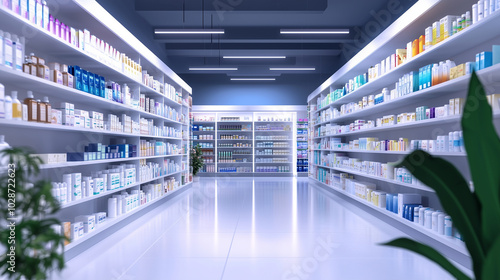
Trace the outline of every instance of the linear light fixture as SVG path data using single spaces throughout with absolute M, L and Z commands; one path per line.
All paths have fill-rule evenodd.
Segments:
M 232 81 L 274 81 L 277 79 L 275 78 L 231 78 Z
M 154 32 L 156 34 L 224 34 L 224 29 L 155 29 Z
M 286 59 L 286 56 L 223 56 L 223 58 L 228 59 Z
M 314 71 L 317 69 L 313 67 L 311 68 L 270 68 L 271 71 Z
M 350 33 L 349 29 L 281 29 L 280 32 L 282 34 L 348 34 Z
M 189 70 L 192 71 L 236 71 L 239 69 L 237 68 L 217 68 L 205 67 L 207 68 L 199 67 L 190 67 Z

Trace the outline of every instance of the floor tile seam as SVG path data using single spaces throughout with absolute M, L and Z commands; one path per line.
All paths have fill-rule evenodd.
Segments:
M 240 205 L 238 213 L 238 220 L 237 220 L 233 234 L 232 240 L 231 241 L 226 259 L 221 276 L 220 280 L 223 280 L 227 264 L 230 254 L 234 240 L 235 236 L 237 232 L 238 227 L 241 216 L 241 208 L 244 206 L 247 199 L 247 195 L 246 192 L 243 201 Z

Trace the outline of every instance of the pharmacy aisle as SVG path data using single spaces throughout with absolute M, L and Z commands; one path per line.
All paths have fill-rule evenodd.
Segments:
M 206 279 L 376 279 L 452 279 L 448 274 L 429 261 L 410 252 L 377 245 L 405 234 L 371 216 L 304 178 L 201 178 L 199 183 L 179 194 L 168 201 L 68 262 L 66 270 L 54 279 Z

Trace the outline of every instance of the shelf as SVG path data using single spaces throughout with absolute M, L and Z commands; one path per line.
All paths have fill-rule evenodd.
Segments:
M 364 134 L 372 132 L 380 132 L 392 130 L 397 130 L 403 128 L 409 128 L 420 127 L 424 126 L 437 125 L 451 123 L 457 123 L 461 121 L 461 116 L 449 116 L 449 117 L 429 119 L 424 120 L 405 123 L 395 125 L 378 127 L 356 131 L 331 135 L 327 136 L 314 137 L 313 140 L 329 137 L 337 137 L 349 135 L 360 134 Z M 500 116 L 497 112 L 494 117 Z
M 287 156 L 285 157 L 290 156 L 292 155 L 267 155 L 259 154 L 255 154 L 255 157 L 260 156 L 274 156 L 279 157 L 279 156 L 284 157 Z
M 255 130 L 256 133 L 259 132 L 273 133 L 274 132 L 287 132 L 292 133 L 292 131 L 282 130 Z
M 70 250 L 78 245 L 95 236 L 116 224 L 124 220 L 132 215 L 137 212 L 148 207 L 158 201 L 166 198 L 187 186 L 192 183 L 188 183 L 182 186 L 175 190 L 168 192 L 161 197 L 135 208 L 127 213 L 111 219 L 107 218 L 106 222 L 103 223 L 96 226 L 96 229 L 92 232 L 85 235 L 79 239 L 72 242 L 65 246 L 65 250 L 66 252 Z
M 411 151 L 380 151 L 358 150 L 347 150 L 327 149 L 313 149 L 313 151 L 321 151 L 336 152 L 357 153 L 378 154 L 383 154 L 402 155 L 407 155 L 411 153 Z M 460 152 L 427 152 L 433 155 L 434 156 L 450 156 L 467 157 L 466 153 Z
M 218 147 L 218 149 L 253 149 L 253 147 Z
M 204 133 L 215 132 L 215 130 L 212 130 L 208 131 L 191 131 L 194 133 Z
M 217 121 L 217 123 L 251 123 L 254 121 L 248 120 L 245 120 L 241 121 Z
M 292 121 L 256 121 L 253 123 L 259 124 L 270 123 L 272 124 L 277 123 L 281 124 L 290 123 L 294 124 L 293 123 Z
M 434 97 L 451 92 L 458 92 L 463 91 L 465 92 L 468 87 L 471 75 L 467 75 L 442 83 L 427 89 L 422 90 L 385 102 L 351 113 L 330 120 L 313 125 L 316 127 L 324 124 L 356 119 L 365 115 L 386 112 L 391 110 L 400 108 L 400 107 L 410 103 L 427 100 L 431 97 Z M 481 79 L 485 78 L 489 80 L 494 79 L 500 79 L 500 64 L 498 64 L 476 72 Z
M 289 141 L 293 141 L 293 139 L 284 139 L 282 140 L 254 140 L 257 142 L 278 142 Z
M 218 133 L 222 133 L 233 132 L 242 132 L 251 133 L 254 131 L 249 130 L 251 131 L 245 130 L 217 130 Z
M 430 192 L 434 192 L 434 190 L 426 186 L 417 185 L 406 183 L 401 182 L 394 180 L 388 179 L 373 175 L 370 175 L 365 173 L 352 170 L 348 169 L 333 167 L 328 167 L 315 164 L 311 164 L 314 166 L 334 170 L 345 173 L 349 173 L 349 174 L 361 176 L 367 178 L 373 179 L 378 181 L 385 182 L 410 188 L 422 190 Z
M 231 154 L 234 156 L 251 156 L 254 154 Z
M 205 123 L 209 124 L 213 124 L 217 122 L 215 121 L 193 121 L 193 123 L 200 123 L 205 124 Z
M 294 172 L 253 172 L 256 174 L 291 174 Z
M 439 235 L 433 231 L 401 217 L 396 214 L 389 211 L 383 208 L 378 207 L 372 204 L 367 201 L 346 192 L 340 189 L 326 184 L 314 178 L 310 177 L 308 178 L 312 180 L 325 186 L 338 193 L 350 198 L 371 208 L 400 223 L 410 227 L 415 230 L 426 235 L 427 236 L 465 255 L 468 255 L 468 252 L 465 243 L 453 237 L 448 237 L 441 235 Z
M 257 164 L 292 164 L 295 162 L 254 162 Z
M 251 164 L 254 162 L 217 162 L 217 164 Z
M 149 183 L 156 180 L 160 179 L 180 173 L 185 172 L 183 171 L 178 171 L 180 172 L 176 172 L 166 175 L 140 183 L 135 183 L 131 185 L 125 187 L 112 190 L 108 190 L 101 194 L 95 195 L 77 200 L 63 205 L 61 205 L 61 209 L 67 208 L 80 204 L 93 200 L 118 192 L 125 190 L 145 184 Z
M 202 142 L 212 142 L 216 140 L 206 140 L 196 139 L 192 139 L 189 141 Z
M 42 91 L 44 96 L 48 96 L 49 99 L 54 98 L 61 100 L 70 101 L 76 104 L 85 104 L 95 109 L 108 111 L 111 110 L 121 112 L 131 111 L 132 112 L 138 112 L 142 117 L 158 119 L 164 120 L 166 122 L 176 124 L 183 124 L 180 122 L 174 121 L 159 115 L 150 113 L 119 103 L 72 88 L 62 85 L 15 70 L 4 67 L 0 67 L 0 82 L 6 86 L 10 85 L 13 87 L 28 90 L 37 89 L 34 93 L 38 97 Z
M 217 141 L 253 141 L 253 139 L 217 139 Z
M 315 111 L 316 112 L 338 104 L 345 103 L 361 99 L 362 97 L 386 86 L 392 85 L 402 76 L 411 71 L 417 71 L 422 66 L 440 61 L 445 57 L 448 58 L 453 57 L 490 40 L 498 36 L 498 27 L 500 24 L 500 13 L 495 12 L 481 21 L 454 35 L 413 58 L 378 78 L 362 86 L 356 90 L 325 107 Z M 388 48 L 392 53 L 396 48 L 381 47 L 385 44 L 392 43 L 393 46 L 399 41 L 403 41 L 402 36 L 409 37 L 400 33 L 409 33 L 404 29 L 414 29 L 419 28 L 422 32 L 429 23 L 433 21 L 425 22 L 425 17 L 433 16 L 435 21 L 437 19 L 436 12 L 429 13 L 425 10 L 436 9 L 434 6 L 438 2 L 438 9 L 443 9 L 448 8 L 447 14 L 453 14 L 451 9 L 459 9 L 458 5 L 453 6 L 455 3 L 451 1 L 443 1 L 430 0 L 426 1 L 422 1 L 411 8 L 399 19 L 391 25 L 344 66 L 326 81 L 308 97 L 308 102 L 325 90 L 330 86 L 336 88 L 358 75 L 366 72 L 369 66 L 380 61 L 389 55 Z M 413 9 L 418 9 L 418 14 L 412 12 Z M 402 24 L 397 21 L 406 21 L 406 24 Z M 400 48 L 404 47 L 404 44 L 400 43 Z M 388 33 L 396 33 L 389 36 Z M 418 23 L 411 22 L 418 21 Z

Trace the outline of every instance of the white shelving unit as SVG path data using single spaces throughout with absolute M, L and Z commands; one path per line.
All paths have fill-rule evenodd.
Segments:
M 45 59 L 46 63 L 55 62 L 68 65 L 77 65 L 106 79 L 121 85 L 127 84 L 130 89 L 132 99 L 139 99 L 140 94 L 153 99 L 161 106 L 168 106 L 176 111 L 179 117 L 175 119 L 145 111 L 140 108 L 113 101 L 21 72 L 0 66 L 0 81 L 5 87 L 7 96 L 12 91 L 18 91 L 20 101 L 24 99 L 28 90 L 34 91 L 35 100 L 47 96 L 53 108 L 60 108 L 59 104 L 65 102 L 74 104 L 76 109 L 99 112 L 104 114 L 104 121 L 111 114 L 118 116 L 125 114 L 139 124 L 141 118 L 151 120 L 156 127 L 170 127 L 178 132 L 177 137 L 127 133 L 118 131 L 102 130 L 43 123 L 0 120 L 0 132 L 6 136 L 6 141 L 13 146 L 30 146 L 37 154 L 57 153 L 84 152 L 83 148 L 90 143 L 101 143 L 108 146 L 113 139 L 136 147 L 136 156 L 132 157 L 89 161 L 78 161 L 41 165 L 41 177 L 54 182 L 62 182 L 62 174 L 80 173 L 84 176 L 91 176 L 93 172 L 105 170 L 111 166 L 125 163 L 136 167 L 137 178 L 136 183 L 96 195 L 90 196 L 64 204 L 57 216 L 62 222 L 74 222 L 75 217 L 81 215 L 90 215 L 97 212 L 107 212 L 107 198 L 124 191 L 141 190 L 146 184 L 159 184 L 165 191 L 158 199 L 142 205 L 129 212 L 96 227 L 94 231 L 71 243 L 65 247 L 67 261 L 87 248 L 151 209 L 160 201 L 170 197 L 174 193 L 191 184 L 191 176 L 189 170 L 190 125 L 191 99 L 192 89 L 176 74 L 94 0 L 71 0 L 57 3 L 57 10 L 53 10 L 52 14 L 67 25 L 76 29 L 88 29 L 92 34 L 108 43 L 137 63 L 161 84 L 170 84 L 181 99 L 175 100 L 143 83 L 142 79 L 131 75 L 121 69 L 105 62 L 103 58 L 78 48 L 5 8 L 0 6 L 0 30 L 26 37 L 25 51 L 27 55 L 33 52 L 36 56 Z M 163 155 L 141 156 L 140 140 L 154 141 L 176 145 L 179 152 Z M 163 168 L 160 176 L 140 182 L 142 163 L 156 163 Z M 177 164 L 181 171 L 169 172 L 164 165 L 165 159 Z M 165 189 L 168 181 L 173 179 L 178 183 L 178 187 Z
M 327 110 L 339 109 L 342 105 L 359 101 L 368 96 L 380 93 L 384 87 L 391 91 L 402 76 L 427 65 L 450 59 L 458 65 L 463 63 L 475 61 L 475 55 L 483 51 L 491 51 L 491 46 L 500 44 L 500 12 L 496 11 L 486 18 L 430 48 L 393 69 L 361 86 L 357 89 L 325 106 L 317 102 L 335 90 L 342 88 L 350 79 L 367 72 L 370 67 L 379 63 L 398 49 L 404 49 L 408 43 L 424 34 L 424 29 L 447 15 L 460 15 L 471 10 L 474 1 L 430 0 L 420 0 L 308 96 L 310 137 L 309 147 L 310 151 L 309 172 L 310 179 L 372 214 L 412 235 L 419 235 L 421 240 L 430 244 L 436 244 L 437 249 L 463 265 L 470 266 L 468 254 L 461 241 L 439 236 L 370 203 L 318 180 L 319 171 L 323 174 L 344 173 L 352 175 L 357 179 L 375 184 L 377 189 L 390 193 L 419 193 L 424 199 L 424 205 L 443 210 L 435 193 L 429 186 L 405 183 L 372 175 L 352 169 L 322 166 L 313 155 L 325 157 L 329 154 L 338 153 L 367 162 L 387 163 L 400 161 L 410 151 L 373 151 L 354 149 L 325 149 L 320 143 L 335 138 L 340 138 L 343 144 L 360 138 L 375 137 L 381 140 L 397 140 L 401 138 L 412 140 L 434 140 L 438 136 L 461 130 L 461 115 L 456 115 L 357 130 L 333 134 L 326 134 L 327 125 L 346 126 L 357 120 L 374 120 L 385 116 L 413 112 L 420 106 L 436 107 L 446 105 L 451 98 L 466 98 L 470 74 L 404 96 L 360 109 L 344 115 L 331 115 L 330 119 L 321 118 L 321 113 Z M 500 89 L 498 82 L 500 78 L 500 65 L 495 65 L 477 72 L 488 94 L 497 93 Z M 467 158 L 465 152 L 430 152 L 434 155 L 442 157 L 451 162 L 459 169 L 466 179 L 470 180 Z M 500 127 L 500 112 L 494 112 L 494 122 L 498 131 Z
M 297 152 L 296 119 L 297 112 L 301 111 L 305 112 L 305 107 L 300 106 L 260 106 L 195 106 L 193 110 L 194 121 L 195 125 L 210 125 L 215 124 L 216 129 L 215 133 L 216 137 L 214 143 L 216 158 L 216 174 L 201 173 L 205 175 L 267 176 L 292 176 L 296 175 Z M 250 169 L 250 172 L 226 172 L 218 171 L 222 168 L 227 171 L 227 168 L 237 168 L 240 167 Z M 264 150 L 276 151 L 281 150 L 286 150 L 286 154 L 263 154 Z M 240 126 L 248 127 L 245 132 L 240 130 Z M 261 172 L 263 167 L 267 167 L 267 172 Z M 273 158 L 281 159 L 284 161 L 273 160 Z M 248 153 L 242 153 L 237 151 L 248 151 Z M 198 134 L 208 134 L 203 131 Z M 210 142 L 201 140 L 198 142 Z M 236 144 L 244 144 L 239 146 Z
M 205 174 L 215 174 L 217 169 L 216 168 L 216 143 L 217 139 L 216 130 L 216 113 L 201 115 L 193 112 L 193 120 L 192 143 L 192 147 L 199 145 L 202 151 L 204 160 L 204 165 L 200 172 L 200 173 Z

